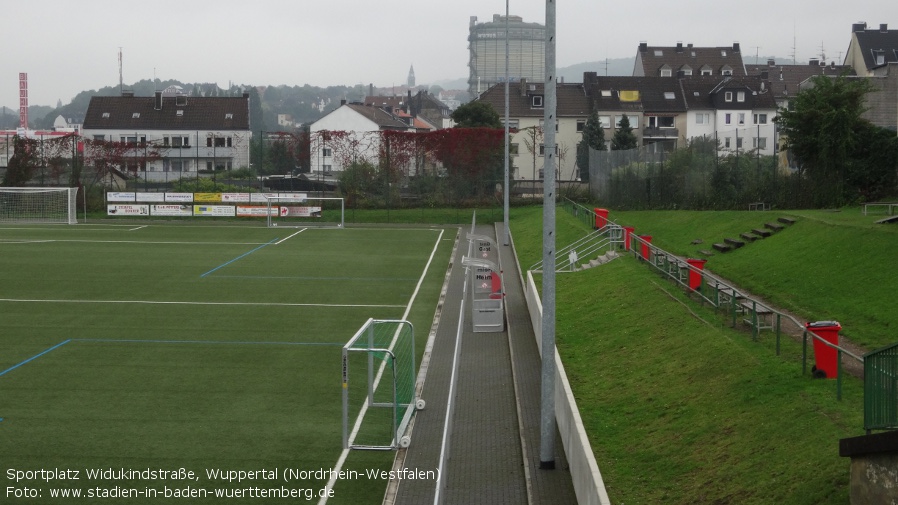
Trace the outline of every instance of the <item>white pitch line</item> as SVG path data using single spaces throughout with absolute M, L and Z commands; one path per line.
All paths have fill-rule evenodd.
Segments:
M 440 230 L 431 253 L 410 299 L 403 314 L 402 319 L 406 320 L 416 297 L 424 280 L 435 255 L 445 230 Z M 325 505 L 328 500 L 328 495 L 333 488 L 336 482 L 336 474 L 338 476 L 349 453 L 349 449 L 343 449 L 336 463 L 335 468 L 326 486 L 327 491 L 319 500 L 318 505 Z M 360 426 L 362 418 L 367 408 L 367 402 L 365 402 L 354 424 L 353 431 L 357 432 Z M 383 369 L 378 372 L 378 383 Z
M 141 226 L 134 228 L 132 228 L 126 231 L 135 231 L 143 229 L 149 227 L 146 225 L 142 226 Z
M 298 231 L 279 241 L 274 244 L 274 245 L 278 245 L 295 236 L 307 230 L 309 228 L 303 228 Z
M 0 298 L 0 302 L 20 303 L 59 303 L 82 304 L 136 304 L 159 305 L 187 305 L 210 306 L 261 306 L 284 307 L 309 307 L 360 308 L 400 308 L 404 305 L 371 304 L 332 304 L 310 303 L 278 303 L 256 302 L 205 302 L 183 301 L 161 301 L 139 300 L 74 300 L 52 299 L 20 299 Z

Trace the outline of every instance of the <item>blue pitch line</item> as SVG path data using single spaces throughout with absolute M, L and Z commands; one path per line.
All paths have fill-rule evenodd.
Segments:
M 205 273 L 200 276 L 201 278 L 206 276 L 228 265 L 237 261 L 242 258 L 247 256 L 275 242 L 280 239 L 276 238 L 269 242 L 260 246 L 233 259 Z
M 70 342 L 72 339 L 68 339 L 48 349 L 9 368 L 0 372 L 0 376 L 1 376 L 26 364 L 36 359 L 41 356 L 50 352 Z
M 300 346 L 342 346 L 342 343 L 319 342 L 267 342 L 237 341 L 214 341 L 192 340 L 153 340 L 131 339 L 93 339 L 88 338 L 84 339 L 73 339 L 71 340 L 82 342 L 102 342 L 125 343 L 145 343 L 168 344 L 205 344 L 228 345 L 277 345 Z

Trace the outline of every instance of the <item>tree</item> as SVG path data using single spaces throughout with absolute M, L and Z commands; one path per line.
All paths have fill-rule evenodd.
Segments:
M 613 136 L 611 142 L 611 150 L 628 150 L 638 148 L 638 140 L 635 134 L 634 134 L 627 115 L 623 115 L 618 127 Z
M 589 149 L 604 151 L 607 150 L 604 133 L 604 129 L 598 117 L 597 111 L 593 111 L 588 117 L 581 135 L 581 139 L 576 148 L 576 160 L 581 180 L 584 181 L 589 181 Z
M 862 137 L 862 132 L 869 131 L 868 122 L 861 117 L 864 110 L 865 95 L 873 89 L 866 79 L 849 79 L 845 75 L 834 78 L 820 75 L 811 80 L 812 87 L 800 91 L 790 103 L 789 109 L 781 109 L 776 120 L 785 141 L 785 146 L 799 162 L 799 177 L 806 177 L 814 205 L 822 207 L 829 206 L 839 206 L 856 194 L 857 189 L 846 185 L 848 172 L 857 154 L 864 149 L 863 145 L 871 140 Z
M 475 128 L 479 127 L 496 128 L 503 128 L 503 124 L 498 113 L 494 109 L 491 104 L 481 101 L 473 101 L 458 107 L 450 116 L 458 128 Z
M 2 185 L 11 187 L 24 186 L 33 176 L 39 163 L 37 154 L 39 151 L 39 146 L 37 141 L 16 135 L 13 138 L 13 155 L 8 162 L 8 166 L 3 178 Z

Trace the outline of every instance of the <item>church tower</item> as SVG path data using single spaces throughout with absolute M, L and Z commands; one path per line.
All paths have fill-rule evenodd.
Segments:
M 408 88 L 414 88 L 415 86 L 415 77 L 413 65 L 410 68 L 408 76 L 407 83 Z

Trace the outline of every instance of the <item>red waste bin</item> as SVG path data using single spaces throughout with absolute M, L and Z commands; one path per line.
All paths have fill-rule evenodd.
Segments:
M 600 229 L 606 226 L 608 219 L 609 210 L 600 208 L 594 208 L 595 218 L 595 229 Z
M 695 267 L 689 270 L 689 285 L 692 290 L 698 290 L 701 286 L 703 274 L 701 273 L 707 260 L 703 259 L 688 258 L 686 261 L 690 266 Z
M 652 240 L 652 236 L 644 235 L 639 236 L 643 241 L 641 244 L 641 252 L 643 260 L 649 260 L 650 256 L 650 249 L 649 244 L 650 246 Z
M 815 377 L 826 378 L 836 378 L 838 373 L 838 351 L 815 338 L 813 340 L 814 347 L 815 365 L 812 371 Z M 840 324 L 836 321 L 819 321 L 812 323 L 806 323 L 806 328 L 826 341 L 835 345 L 839 345 L 839 337 L 838 333 L 841 329 Z
M 631 246 L 631 236 L 635 229 L 634 227 L 630 227 L 624 226 L 624 247 L 625 251 L 629 251 Z

